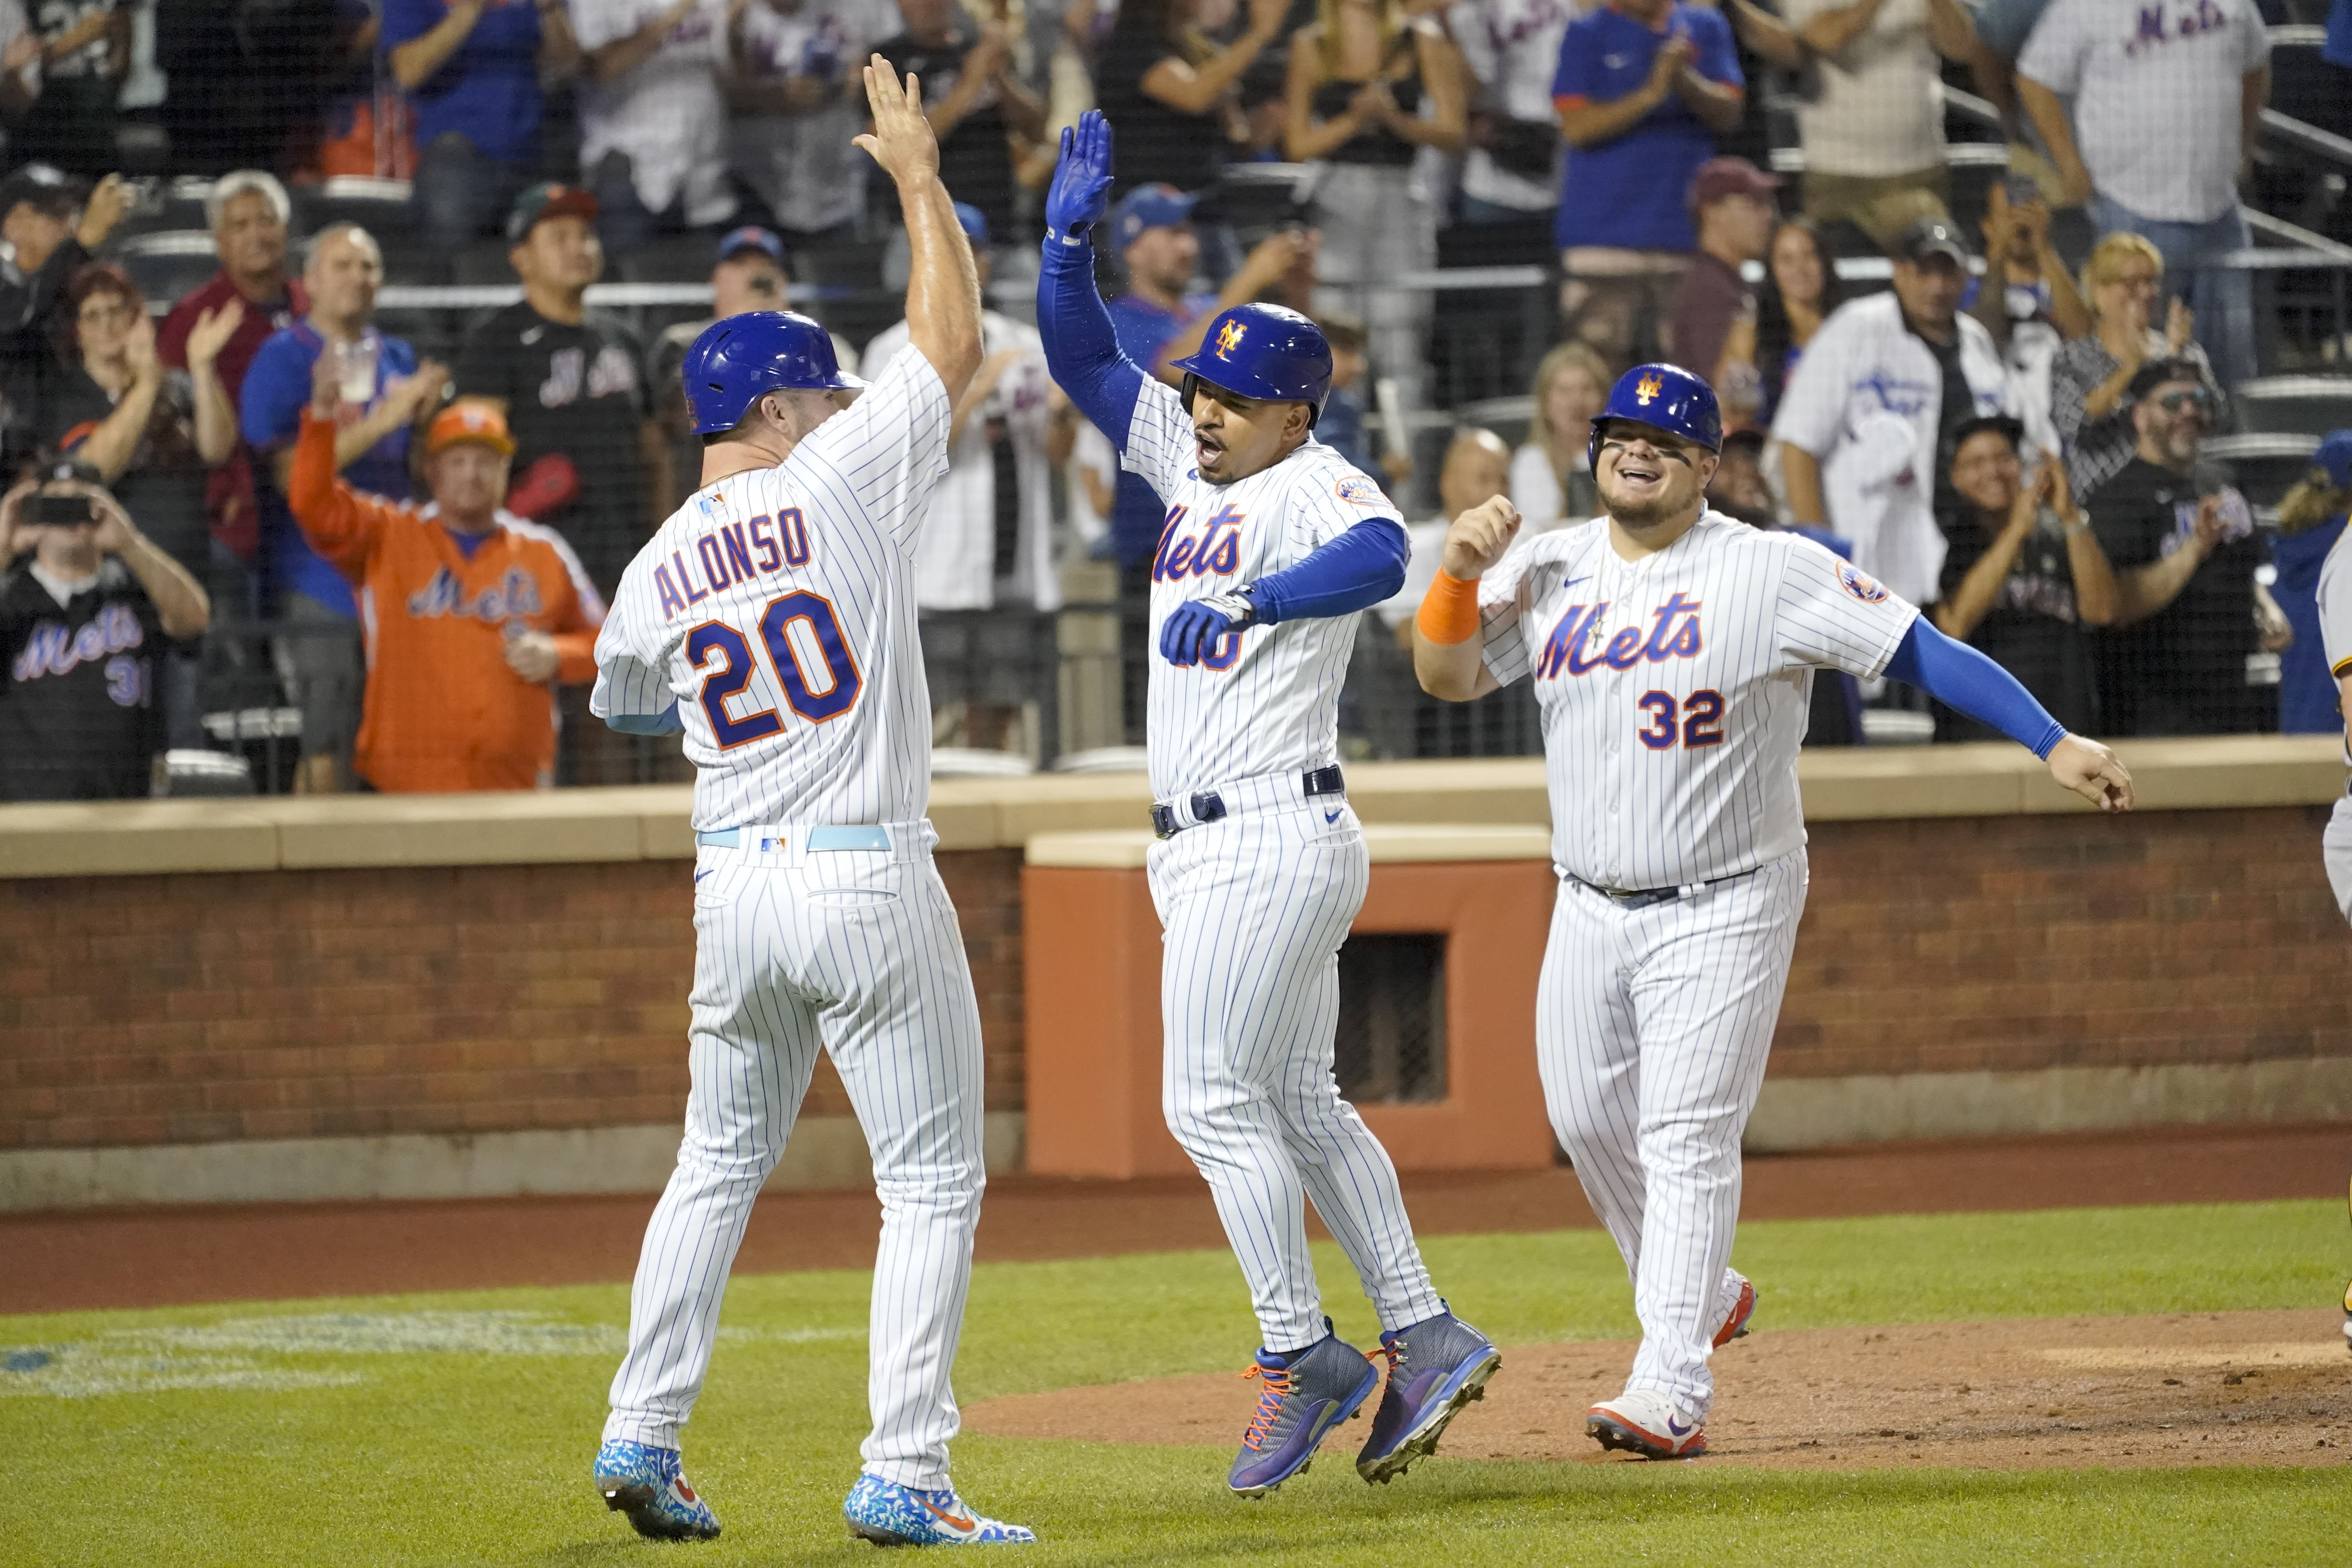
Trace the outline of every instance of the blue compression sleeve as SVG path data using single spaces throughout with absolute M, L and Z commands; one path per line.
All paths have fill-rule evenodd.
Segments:
M 613 713 L 604 719 L 608 728 L 620 733 L 640 735 L 659 735 L 681 732 L 684 727 L 675 702 L 659 714 Z
M 1887 666 L 1885 674 L 1917 687 L 1952 708 L 2018 742 L 2044 760 L 2067 731 L 2012 675 L 1981 651 L 1945 636 L 1922 616 L 1915 619 Z
M 1085 416 L 1097 426 L 1123 455 L 1137 401 L 1144 389 L 1145 373 L 1121 353 L 1111 320 L 1094 280 L 1094 251 L 1090 243 L 1050 236 L 1045 240 L 1037 304 L 1038 326 L 1052 376 Z
M 1364 609 L 1393 596 L 1404 584 L 1411 546 L 1404 530 L 1395 519 L 1377 518 L 1357 523 L 1292 566 L 1257 580 L 1252 586 L 1255 619 L 1262 624 L 1335 616 Z

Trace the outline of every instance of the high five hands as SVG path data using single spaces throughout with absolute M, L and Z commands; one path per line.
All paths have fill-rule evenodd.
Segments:
M 1059 159 L 1045 204 L 1049 233 L 1074 243 L 1107 213 L 1112 179 L 1112 133 L 1108 123 L 1098 110 L 1088 110 L 1062 132 Z

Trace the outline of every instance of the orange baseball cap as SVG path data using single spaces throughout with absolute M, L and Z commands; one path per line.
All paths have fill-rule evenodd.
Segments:
M 449 405 L 435 417 L 428 430 L 425 450 L 429 457 L 453 445 L 469 441 L 482 443 L 510 458 L 517 448 L 503 413 L 495 405 L 478 400 L 461 400 Z

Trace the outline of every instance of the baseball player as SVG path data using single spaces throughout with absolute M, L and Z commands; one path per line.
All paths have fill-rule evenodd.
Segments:
M 982 1184 L 982 1052 L 978 1012 L 955 913 L 930 858 L 937 835 L 921 815 L 928 789 L 930 721 L 910 580 L 919 522 L 946 464 L 951 402 L 980 363 L 976 272 L 944 187 L 915 78 L 901 82 L 877 55 L 864 73 L 875 129 L 856 140 L 896 181 L 912 246 L 910 345 L 871 386 L 840 373 L 825 330 L 801 315 L 758 311 L 716 321 L 688 352 L 683 379 L 704 446 L 703 484 L 628 567 L 598 641 L 593 711 L 626 731 L 681 729 L 698 772 L 690 1097 L 679 1161 L 650 1222 L 633 1291 L 629 1348 L 615 1377 L 594 1479 L 605 1500 L 648 1537 L 709 1540 L 719 1524 L 682 1476 L 678 1436 L 704 1381 L 728 1273 L 756 1194 L 782 1151 L 821 1047 L 831 1053 L 867 1138 L 884 1213 L 870 1310 L 870 1433 L 845 1511 L 854 1534 L 885 1544 L 1031 1542 L 1030 1531 L 978 1516 L 950 1485 L 946 1448 L 959 1424 L 949 1376 L 960 1333 Z
M 2322 563 L 2316 595 L 2321 637 L 2328 670 L 2338 687 L 2340 711 L 2347 724 L 2346 762 L 2352 767 L 2352 559 L 2347 559 L 2348 530 L 2339 535 Z M 2323 836 L 2323 859 L 2331 888 L 2342 912 L 2352 921 L 2352 784 L 2346 796 L 2337 800 Z M 2315 472 L 2308 481 L 2340 492 L 2352 488 L 2352 428 L 2329 432 L 2313 457 Z M 2344 1292 L 2342 1330 L 2352 1351 L 2352 1282 Z
M 1251 1370 L 1263 1394 L 1228 1479 L 1235 1493 L 1261 1498 L 1306 1468 L 1328 1429 L 1356 1414 L 1379 1381 L 1365 1354 L 1339 1340 L 1322 1311 L 1307 1246 L 1303 1202 L 1310 1195 L 1380 1311 L 1389 1384 L 1357 1464 L 1366 1480 L 1388 1481 L 1426 1452 L 1500 1363 L 1493 1344 L 1446 1310 L 1416 1248 L 1389 1156 L 1336 1090 L 1337 953 L 1368 888 L 1369 857 L 1337 764 L 1337 700 L 1360 610 L 1392 595 L 1402 579 L 1407 542 L 1394 507 L 1371 480 L 1312 437 L 1331 374 L 1328 345 L 1303 315 L 1247 304 L 1219 315 L 1182 370 L 1181 396 L 1123 356 L 1095 285 L 1088 229 L 1105 215 L 1112 176 L 1109 127 L 1092 111 L 1065 134 L 1048 205 L 1038 312 L 1052 374 L 1168 508 L 1151 573 L 1148 743 L 1157 834 L 1148 877 L 1163 926 L 1164 1110 L 1171 1129 L 1206 1178 L 1248 1283 L 1264 1340 Z
M 1534 680 L 1543 721 L 1559 891 L 1538 991 L 1538 1054 L 1549 1112 L 1590 1199 L 1625 1258 L 1644 1335 L 1623 1394 L 1590 1408 L 1586 1429 L 1604 1446 L 1661 1459 L 1704 1452 L 1712 1351 L 1745 1330 L 1756 1293 L 1728 1265 L 1739 1198 L 1740 1135 L 1758 1094 L 1806 889 L 1806 863 L 1796 766 L 1814 669 L 1895 676 L 2033 749 L 2061 784 L 2115 812 L 2131 806 L 2130 777 L 2108 748 L 2065 732 L 2012 677 L 1822 547 L 1792 533 L 1759 531 L 1706 510 L 1703 498 L 1722 446 L 1717 400 L 1703 380 L 1686 371 L 1651 363 L 1620 379 L 1591 436 L 1591 464 L 1607 515 L 1510 549 L 1520 518 L 1505 497 L 1467 511 L 1451 525 L 1440 572 L 1416 618 L 1415 667 L 1426 691 L 1464 701 L 1524 677 Z

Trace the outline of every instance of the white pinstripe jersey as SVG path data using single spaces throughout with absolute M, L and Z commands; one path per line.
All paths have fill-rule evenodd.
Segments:
M 931 722 L 912 590 L 912 558 L 927 500 L 946 468 L 950 403 L 940 376 L 919 352 L 899 354 L 869 389 L 800 442 L 782 466 L 732 476 L 700 490 L 667 520 L 625 571 L 598 641 L 593 713 L 658 714 L 675 702 L 685 727 L 686 753 L 698 768 L 693 824 L 698 830 L 765 824 L 870 824 L 919 819 L 928 798 Z
M 1514 551 L 1480 583 L 1484 664 L 1503 683 L 1532 675 L 1542 716 L 1556 863 L 1562 871 L 1601 887 L 1649 890 L 1742 873 L 1797 848 L 1805 841 L 1796 773 L 1813 668 L 1832 667 L 1866 679 L 1882 673 L 1918 612 L 1829 551 L 1796 534 L 1759 531 L 1710 511 L 1670 548 L 1633 563 L 1611 547 L 1606 517 L 1541 536 Z
M 1269 468 L 1228 485 L 1210 483 L 1198 476 L 1194 426 L 1175 390 L 1147 377 L 1128 433 L 1121 467 L 1146 479 L 1168 508 L 1151 575 L 1147 741 L 1151 788 L 1162 801 L 1246 777 L 1307 771 L 1337 761 L 1337 706 L 1357 627 L 1357 616 L 1304 619 L 1247 629 L 1193 668 L 1171 667 L 1158 650 L 1161 625 L 1179 604 L 1220 595 L 1296 563 L 1361 521 L 1401 516 L 1376 482 L 1313 438 Z

